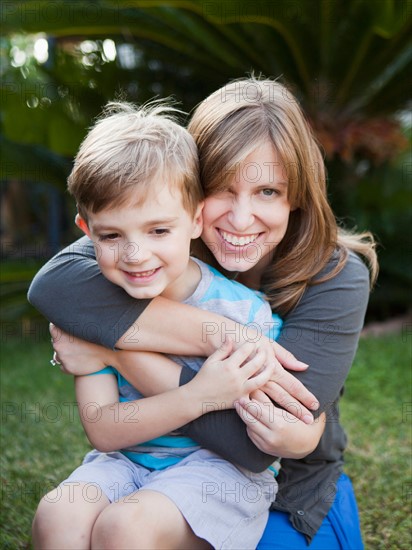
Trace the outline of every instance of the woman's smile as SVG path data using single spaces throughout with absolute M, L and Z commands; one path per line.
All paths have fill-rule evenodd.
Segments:
M 246 245 L 256 241 L 260 234 L 260 233 L 251 234 L 247 235 L 238 235 L 224 230 L 217 227 L 217 230 L 224 241 L 236 247 Z

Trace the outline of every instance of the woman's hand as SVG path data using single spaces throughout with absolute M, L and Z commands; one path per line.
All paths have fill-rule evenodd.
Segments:
M 52 339 L 53 348 L 55 352 L 55 359 L 60 365 L 61 372 L 68 374 L 79 376 L 97 372 L 109 365 L 113 365 L 115 352 L 101 346 L 87 342 L 66 333 L 50 323 L 49 328 Z
M 305 424 L 294 415 L 274 405 L 263 390 L 256 390 L 247 397 L 243 397 L 235 403 L 236 411 L 245 423 L 249 437 L 259 449 L 266 453 L 281 457 L 298 459 L 306 456 L 314 450 L 318 444 L 325 427 L 325 413 L 323 413 L 310 425 Z
M 294 417 L 302 421 L 306 424 L 312 424 L 314 420 L 313 416 L 309 409 L 318 410 L 319 403 L 313 394 L 307 390 L 303 384 L 289 372 L 283 369 L 281 365 L 275 365 L 274 373 L 266 384 L 263 390 L 269 397 Z
M 293 355 L 280 345 L 262 336 L 257 344 L 259 348 L 265 356 L 267 363 L 271 363 L 273 367 L 273 373 L 264 390 L 271 398 L 297 418 L 307 424 L 312 424 L 314 420 L 310 410 L 317 410 L 319 403 L 315 396 L 294 376 L 285 369 L 285 368 L 297 371 L 302 371 L 308 368 L 308 365 L 297 360 Z
M 246 343 L 234 350 L 233 342 L 228 340 L 206 360 L 199 372 L 189 384 L 199 393 L 199 397 L 207 407 L 212 403 L 222 409 L 233 408 L 236 400 L 249 394 L 266 383 L 270 378 L 273 372 L 273 366 L 267 363 L 265 354 L 254 343 Z

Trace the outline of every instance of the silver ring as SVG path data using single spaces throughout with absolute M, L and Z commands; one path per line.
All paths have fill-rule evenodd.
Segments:
M 53 357 L 50 361 L 51 365 L 54 366 L 61 365 L 61 364 L 58 360 L 57 362 L 56 355 L 56 351 L 53 355 Z

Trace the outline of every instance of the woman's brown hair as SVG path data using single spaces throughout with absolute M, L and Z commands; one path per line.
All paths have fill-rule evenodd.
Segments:
M 327 198 L 325 167 L 320 149 L 295 97 L 287 88 L 274 80 L 251 78 L 233 81 L 208 97 L 196 108 L 188 128 L 195 140 L 199 151 L 200 175 L 206 198 L 229 187 L 235 168 L 253 151 L 264 143 L 271 142 L 282 162 L 288 178 L 288 198 L 292 209 L 286 234 L 275 250 L 272 261 L 262 276 L 261 286 L 274 310 L 285 315 L 297 304 L 307 285 L 321 282 L 335 276 L 345 265 L 350 249 L 364 257 L 370 269 L 372 284 L 376 278 L 378 269 L 374 239 L 370 233 L 349 233 L 339 228 Z M 336 266 L 321 278 L 316 277 L 326 266 L 333 254 L 336 254 Z

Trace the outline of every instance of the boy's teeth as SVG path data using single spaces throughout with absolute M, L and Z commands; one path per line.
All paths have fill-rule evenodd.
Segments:
M 257 239 L 258 235 L 258 234 L 243 236 L 239 237 L 233 234 L 225 232 L 226 231 L 222 231 L 220 232 L 224 240 L 235 246 L 242 246 L 250 243 L 255 241 Z
M 151 275 L 157 270 L 155 269 L 151 269 L 153 270 L 142 272 L 130 272 L 131 275 L 135 277 L 146 277 Z

